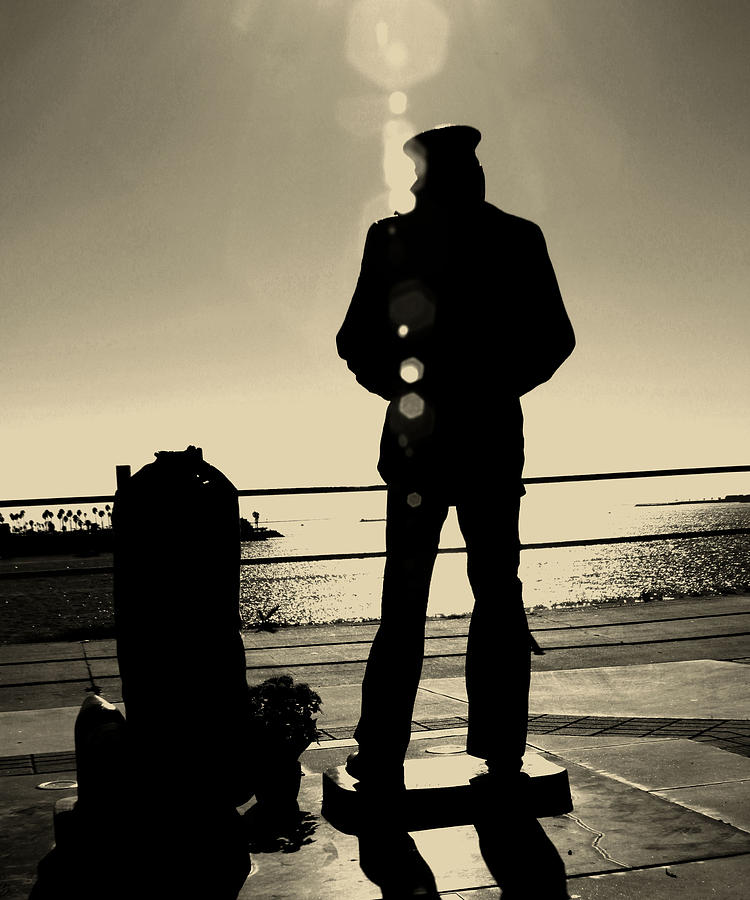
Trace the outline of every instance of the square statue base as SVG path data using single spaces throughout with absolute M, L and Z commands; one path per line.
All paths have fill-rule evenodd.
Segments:
M 476 758 L 464 754 L 454 757 L 407 760 L 404 768 L 406 789 L 403 812 L 408 831 L 473 824 L 478 808 L 489 802 L 496 802 L 502 807 L 502 796 L 491 798 L 492 782 L 488 777 L 486 784 L 480 776 L 487 774 L 486 764 Z M 528 750 L 524 758 L 523 770 L 529 777 L 528 801 L 530 814 L 537 818 L 561 815 L 573 810 L 567 770 Z M 365 801 L 360 791 L 360 783 L 350 776 L 343 765 L 328 769 L 323 775 L 323 791 L 322 814 L 339 831 L 350 834 L 358 833 Z

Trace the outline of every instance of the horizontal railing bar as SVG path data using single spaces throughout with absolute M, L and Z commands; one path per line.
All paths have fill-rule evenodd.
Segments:
M 529 477 L 523 479 L 524 485 L 568 483 L 574 482 L 708 474 L 720 474 L 750 472 L 750 465 L 647 470 L 627 472 L 615 472 Z M 388 487 L 384 484 L 359 486 L 324 486 L 280 488 L 242 489 L 237 491 L 239 497 L 347 493 L 385 491 Z M 104 495 L 40 498 L 27 498 L 11 500 L 0 500 L 0 508 L 82 503 L 109 502 L 114 500 L 114 494 Z
M 387 491 L 387 485 L 383 484 L 355 486 L 321 486 L 286 488 L 244 489 L 238 490 L 238 497 L 289 495 L 349 493 Z
M 524 484 L 549 484 L 588 481 L 680 476 L 688 475 L 734 473 L 750 472 L 750 465 L 706 467 L 632 471 L 552 476 L 530 477 L 523 479 Z
M 89 496 L 56 497 L 46 498 L 27 498 L 15 500 L 0 500 L 0 508 L 17 507 L 27 507 L 47 505 L 59 505 L 87 504 L 103 502 L 110 502 L 114 500 L 114 495 L 93 495 Z
M 575 540 L 522 544 L 520 549 L 546 549 L 626 543 L 634 543 L 648 541 L 689 539 L 701 538 L 719 535 L 750 535 L 750 528 L 733 528 L 731 529 L 724 529 L 663 533 L 644 535 L 634 535 L 583 540 L 579 541 Z
M 716 536 L 750 535 L 750 528 L 734 528 L 732 529 L 721 529 L 636 535 L 579 540 L 521 543 L 520 550 L 552 549 L 667 540 L 695 539 Z M 385 550 L 357 553 L 329 554 L 269 557 L 243 558 L 239 560 L 240 566 L 245 566 L 280 563 L 318 562 L 373 559 L 386 557 Z M 0 579 L 19 577 L 47 577 L 61 575 L 100 574 L 110 574 L 113 570 L 112 566 L 83 566 L 76 568 L 70 568 L 54 570 L 44 570 L 8 571 L 0 573 Z M 439 548 L 438 554 L 466 553 L 465 547 Z
M 723 529 L 638 535 L 580 540 L 523 543 L 519 546 L 521 550 L 537 550 L 602 545 L 621 543 L 632 543 L 671 539 L 689 539 L 723 535 L 733 536 L 745 534 L 750 536 L 750 528 L 735 528 L 731 529 Z M 240 565 L 303 562 L 335 561 L 351 559 L 367 559 L 382 558 L 386 556 L 385 550 L 351 554 L 326 554 L 302 556 L 245 558 L 240 560 Z M 466 553 L 465 547 L 439 548 L 438 554 Z

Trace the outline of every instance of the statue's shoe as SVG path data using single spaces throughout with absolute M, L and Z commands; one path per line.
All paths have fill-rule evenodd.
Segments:
M 365 756 L 358 750 L 348 756 L 345 766 L 347 773 L 357 781 L 369 785 L 389 786 L 403 788 L 404 784 L 404 768 L 403 763 L 382 763 L 370 757 Z

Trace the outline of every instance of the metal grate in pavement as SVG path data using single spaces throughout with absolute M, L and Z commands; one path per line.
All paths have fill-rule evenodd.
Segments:
M 612 736 L 682 738 L 710 742 L 724 749 L 750 758 L 750 720 L 671 719 L 629 718 L 611 718 L 596 716 L 572 717 L 540 715 L 529 721 L 529 734 L 555 734 L 585 736 Z
M 76 767 L 75 751 L 63 751 L 49 753 L 20 755 L 16 756 L 0 757 L 0 776 L 19 775 L 26 775 L 61 772 L 74 771 Z
M 750 758 L 750 720 L 663 719 L 587 716 L 535 715 L 529 719 L 528 728 L 529 734 L 554 734 L 574 736 L 608 736 L 682 738 L 711 743 L 720 748 Z M 77 767 L 73 750 L 54 753 L 30 754 L 0 757 L 0 776 L 26 775 L 72 771 Z M 412 731 L 438 730 L 466 726 L 467 719 L 460 717 L 414 721 Z M 320 737 L 321 745 L 328 741 L 353 738 L 354 724 L 321 730 Z

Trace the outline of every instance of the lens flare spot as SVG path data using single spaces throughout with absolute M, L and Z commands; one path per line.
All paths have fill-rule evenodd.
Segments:
M 424 371 L 424 366 L 421 361 L 414 357 L 410 357 L 402 362 L 400 368 L 400 376 L 402 380 L 410 384 L 417 382 L 423 377 Z
M 435 304 L 432 298 L 418 281 L 412 280 L 397 284 L 392 291 L 389 304 L 390 319 L 398 328 L 405 326 L 410 332 L 428 328 L 434 323 L 435 315 Z
M 405 338 L 409 333 L 409 328 L 407 324 L 402 324 L 398 326 L 397 333 L 400 338 Z
M 379 21 L 375 27 L 376 40 L 378 47 L 385 48 L 388 44 L 388 40 L 389 32 L 388 23 L 384 21 Z
M 410 392 L 399 399 L 398 409 L 401 415 L 410 420 L 417 419 L 423 415 L 425 408 L 424 400 L 416 392 Z
M 402 91 L 419 82 L 424 82 L 442 70 L 446 62 L 451 27 L 448 15 L 434 0 L 356 0 L 350 3 L 349 23 L 346 44 L 346 59 L 362 74 L 390 92 Z
M 395 115 L 400 115 L 406 112 L 408 104 L 407 95 L 401 91 L 396 91 L 390 94 L 388 101 L 390 112 Z
M 420 506 L 422 501 L 421 495 L 417 492 L 411 492 L 407 497 L 407 504 L 412 508 L 416 508 Z
M 400 69 L 404 67 L 408 61 L 409 55 L 406 45 L 400 41 L 395 41 L 388 44 L 384 49 L 385 60 L 390 67 L 396 69 Z

